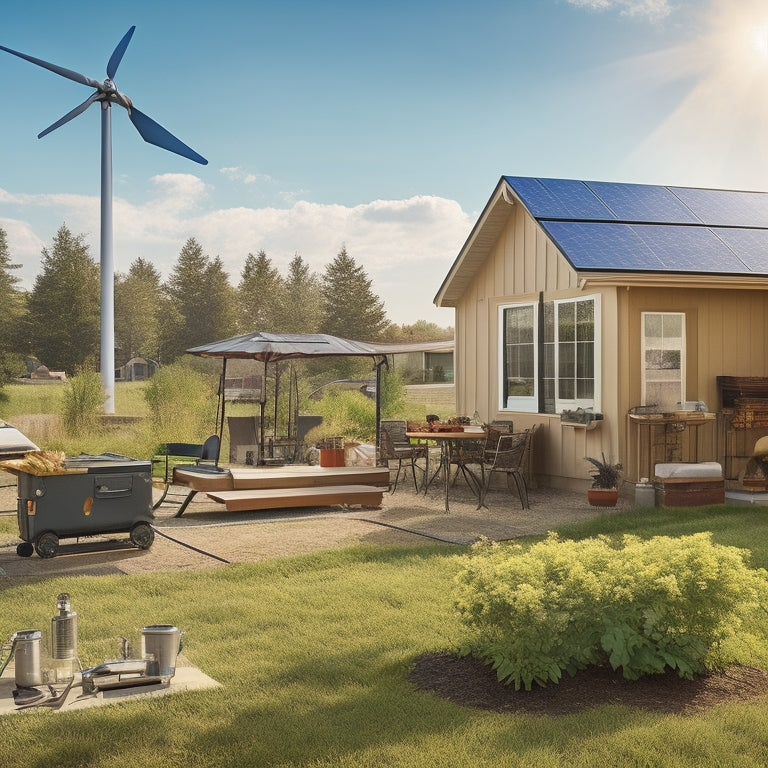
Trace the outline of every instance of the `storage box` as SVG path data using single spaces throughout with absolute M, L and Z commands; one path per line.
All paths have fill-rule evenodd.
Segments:
M 725 503 L 725 485 L 724 478 L 708 477 L 695 477 L 691 478 L 679 477 L 657 478 L 654 484 L 655 490 L 656 505 L 668 507 L 683 507 L 713 505 Z

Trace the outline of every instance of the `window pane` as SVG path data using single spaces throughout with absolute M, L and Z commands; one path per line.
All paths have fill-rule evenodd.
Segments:
M 558 382 L 558 387 L 559 391 L 558 394 L 560 399 L 571 400 L 575 397 L 574 379 L 565 379 L 561 378 Z
M 529 305 L 504 309 L 504 401 L 511 397 L 532 397 L 535 392 L 535 358 L 534 337 L 535 333 L 534 318 L 534 308 Z
M 644 313 L 642 317 L 644 325 L 643 330 L 643 379 L 644 405 L 656 405 L 666 409 L 673 408 L 676 403 L 684 399 L 685 324 L 683 313 Z
M 558 371 L 559 377 L 568 377 L 573 378 L 575 373 L 575 344 L 561 343 L 558 346 Z
M 560 342 L 567 341 L 573 341 L 575 338 L 575 308 L 574 303 L 569 302 L 558 304 L 558 339 Z

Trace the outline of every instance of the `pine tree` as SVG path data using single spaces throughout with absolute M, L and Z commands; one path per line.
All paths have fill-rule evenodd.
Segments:
M 128 275 L 117 274 L 115 289 L 115 328 L 116 352 L 120 362 L 124 363 L 135 354 L 154 359 L 158 358 L 159 332 L 159 317 L 161 309 L 161 276 L 157 269 L 148 261 L 140 257 L 130 264 Z
M 49 368 L 70 373 L 96 359 L 99 351 L 100 299 L 99 267 L 91 257 L 83 235 L 74 236 L 64 223 L 56 233 L 50 250 L 43 248 L 41 264 L 42 270 L 37 276 L 29 301 L 29 333 L 33 353 Z
M 389 324 L 382 300 L 371 291 L 372 282 L 367 276 L 363 268 L 347 252 L 343 246 L 336 258 L 327 265 L 322 279 L 323 317 L 321 325 L 323 332 L 333 335 L 356 340 L 373 341 L 378 340 Z
M 284 287 L 282 278 L 265 252 L 262 250 L 255 256 L 249 252 L 244 264 L 238 289 L 238 302 L 240 314 L 238 323 L 242 332 L 282 332 L 280 312 L 284 302 Z
M 322 319 L 322 292 L 320 280 L 316 274 L 310 271 L 310 267 L 297 253 L 290 262 L 287 276 L 284 281 L 283 303 L 280 314 L 280 328 L 283 333 L 315 333 L 319 331 Z
M 23 373 L 23 359 L 18 348 L 21 321 L 26 309 L 26 294 L 18 288 L 19 278 L 13 274 L 14 270 L 19 269 L 21 265 L 12 263 L 6 233 L 1 227 L 0 229 L 0 309 L 0 379 L 0 386 L 15 376 Z
M 163 288 L 167 301 L 164 311 L 165 316 L 162 322 L 162 359 L 164 363 L 170 362 L 183 354 L 187 348 L 224 338 L 235 333 L 235 292 L 229 283 L 228 276 L 219 257 L 212 259 L 204 253 L 202 247 L 195 238 L 189 238 L 183 247 L 168 280 Z

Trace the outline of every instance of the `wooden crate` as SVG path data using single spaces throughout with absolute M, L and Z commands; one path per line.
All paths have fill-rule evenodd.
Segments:
M 656 505 L 668 507 L 682 507 L 712 505 L 725 503 L 725 483 L 724 478 L 708 478 L 704 477 L 694 478 L 674 477 L 676 478 L 657 478 L 654 484 L 655 490 Z

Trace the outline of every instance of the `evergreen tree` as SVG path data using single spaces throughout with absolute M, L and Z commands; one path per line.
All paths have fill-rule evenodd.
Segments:
M 310 267 L 297 253 L 290 262 L 287 276 L 284 281 L 283 302 L 280 314 L 280 326 L 281 332 L 290 333 L 315 333 L 319 331 L 322 319 L 322 292 L 320 280 L 316 274 L 310 271 Z
M 117 274 L 115 289 L 115 329 L 116 351 L 120 365 L 135 355 L 139 355 L 153 359 L 158 358 L 159 332 L 159 320 L 161 308 L 161 276 L 157 269 L 148 261 L 140 257 L 130 264 L 128 275 Z
M 100 303 L 99 267 L 91 257 L 83 235 L 74 235 L 63 223 L 54 237 L 51 249 L 42 248 L 42 270 L 37 276 L 29 301 L 29 332 L 32 351 L 48 368 L 72 373 L 91 359 L 96 359 L 99 353 Z
M 336 258 L 327 265 L 322 278 L 322 308 L 323 316 L 321 326 L 323 332 L 333 335 L 356 340 L 367 341 L 377 341 L 389 324 L 382 300 L 371 291 L 372 282 L 367 276 L 363 268 L 347 252 L 343 246 Z
M 272 263 L 265 252 L 262 250 L 255 256 L 249 252 L 244 264 L 238 289 L 239 324 L 241 331 L 245 333 L 262 331 L 269 332 L 284 332 L 280 317 L 284 291 L 283 281 L 277 269 L 272 267 Z
M 0 227 L 0 309 L 0 379 L 0 386 L 12 378 L 24 372 L 23 358 L 19 352 L 20 325 L 26 309 L 26 294 L 18 288 L 19 278 L 13 274 L 14 270 L 19 269 L 21 265 L 12 263 L 8 246 L 6 232 Z
M 235 294 L 219 257 L 212 259 L 204 253 L 202 247 L 195 238 L 189 238 L 183 247 L 167 282 L 163 288 L 168 301 L 165 307 L 165 317 L 162 326 L 162 361 L 168 363 L 182 355 L 187 348 L 218 340 L 234 334 Z

